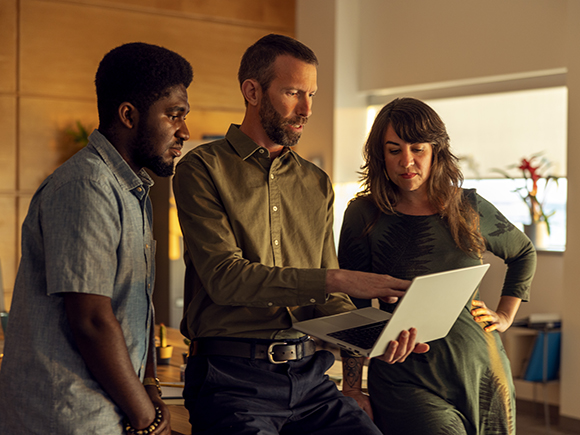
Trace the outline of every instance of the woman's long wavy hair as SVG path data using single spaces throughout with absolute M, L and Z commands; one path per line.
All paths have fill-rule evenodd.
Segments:
M 400 196 L 399 188 L 387 176 L 385 161 L 385 137 L 388 126 L 391 125 L 399 137 L 407 143 L 431 143 L 433 152 L 431 172 L 427 181 L 427 192 L 430 204 L 446 222 L 455 243 L 462 250 L 472 256 L 480 257 L 485 249 L 485 244 L 479 229 L 479 216 L 462 192 L 463 176 L 459 168 L 457 157 L 450 150 L 450 140 L 444 124 L 436 112 L 422 101 L 412 98 L 398 98 L 383 107 L 375 119 L 364 148 L 364 156 L 365 162 L 360 171 L 363 190 L 357 196 L 370 198 L 381 212 L 388 214 L 396 214 L 395 208 Z

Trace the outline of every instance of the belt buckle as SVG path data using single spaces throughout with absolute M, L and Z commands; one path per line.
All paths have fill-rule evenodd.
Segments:
M 274 350 L 273 350 L 275 346 L 283 345 L 287 345 L 289 343 L 283 342 L 273 342 L 268 346 L 267 353 L 269 362 L 275 364 L 282 364 L 287 362 L 290 360 L 287 360 L 277 361 L 273 359 Z

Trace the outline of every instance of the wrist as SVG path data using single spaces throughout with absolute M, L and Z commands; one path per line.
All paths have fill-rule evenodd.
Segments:
M 328 294 L 331 293 L 337 292 L 338 286 L 338 276 L 340 273 L 340 269 L 327 269 L 326 274 L 325 292 Z
M 153 421 L 147 428 L 143 429 L 137 429 L 133 427 L 129 421 L 126 421 L 124 427 L 126 433 L 130 435 L 148 435 L 154 433 L 158 427 L 162 420 L 162 413 L 160 407 L 155 406 L 155 417 Z
M 362 393 L 362 387 L 352 386 L 348 386 L 348 384 L 343 383 L 341 387 L 342 387 L 341 389 L 343 393 L 360 392 Z
M 143 381 L 143 383 L 144 387 L 155 386 L 159 396 L 160 397 L 162 396 L 162 392 L 159 379 L 156 377 L 145 377 Z
M 498 329 L 497 327 L 498 332 L 504 332 L 510 327 L 512 322 L 510 320 L 509 316 L 505 315 L 499 315 L 498 318 L 499 316 Z

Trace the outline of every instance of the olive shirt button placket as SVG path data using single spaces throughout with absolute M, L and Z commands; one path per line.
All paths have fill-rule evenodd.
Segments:
M 278 211 L 279 193 L 278 188 L 277 177 L 275 174 L 276 168 L 280 167 L 280 161 L 276 158 L 272 163 L 269 173 L 270 183 L 270 193 L 271 215 L 271 234 L 274 251 L 274 264 L 279 266 L 282 258 L 280 248 L 280 217 Z

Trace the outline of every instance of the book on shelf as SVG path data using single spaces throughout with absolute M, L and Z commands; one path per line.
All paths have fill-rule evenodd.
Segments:
M 548 331 L 539 330 L 533 342 L 533 345 L 529 357 L 524 362 L 522 379 L 533 382 L 543 382 L 555 380 L 559 377 L 560 360 L 561 338 L 561 331 L 557 330 Z

